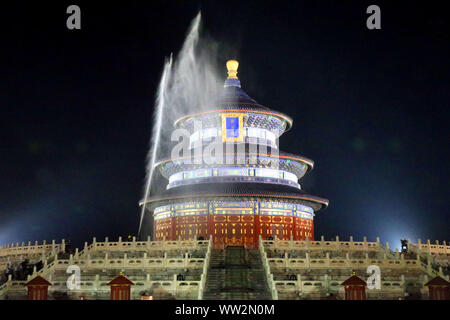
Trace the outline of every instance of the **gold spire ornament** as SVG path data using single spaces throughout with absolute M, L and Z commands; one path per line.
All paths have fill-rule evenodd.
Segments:
M 236 60 L 229 60 L 226 62 L 226 66 L 228 71 L 228 79 L 238 79 L 237 75 L 237 71 L 239 66 L 239 62 Z

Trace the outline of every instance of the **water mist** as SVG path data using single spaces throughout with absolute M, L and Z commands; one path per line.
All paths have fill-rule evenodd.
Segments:
M 170 140 L 174 121 L 184 115 L 206 110 L 213 108 L 218 93 L 222 86 L 222 71 L 219 72 L 217 43 L 212 40 L 200 37 L 201 15 L 200 12 L 193 21 L 181 50 L 176 59 L 170 58 L 166 60 L 160 82 L 155 105 L 154 120 L 150 150 L 147 161 L 147 172 L 144 196 L 144 200 L 161 191 L 161 183 L 155 183 L 155 166 L 160 160 L 170 157 L 170 148 L 172 144 Z M 145 201 L 142 206 L 139 229 L 139 235 L 152 233 L 152 230 L 142 230 L 146 210 Z

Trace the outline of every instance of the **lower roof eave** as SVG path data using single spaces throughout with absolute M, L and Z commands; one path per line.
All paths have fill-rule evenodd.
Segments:
M 146 202 L 143 200 L 139 201 L 139 206 L 143 206 L 145 202 L 145 204 L 147 209 L 152 210 L 156 207 L 163 204 L 160 202 L 173 202 L 184 199 L 192 201 L 192 199 L 219 198 L 232 198 L 236 197 L 245 198 L 251 198 L 280 199 L 298 201 L 304 201 L 306 205 L 311 206 L 315 212 L 327 208 L 329 203 L 329 199 L 321 198 L 316 196 L 308 195 L 278 195 L 256 194 L 214 194 L 210 193 L 208 194 L 191 194 L 168 196 L 157 196 L 149 198 Z

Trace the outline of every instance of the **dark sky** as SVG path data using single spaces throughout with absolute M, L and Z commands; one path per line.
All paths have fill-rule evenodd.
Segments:
M 380 1 L 309 1 L 214 1 L 199 3 L 192 1 L 114 1 L 60 1 L 54 4 L 26 1 L 2 7 L 2 45 L 0 100 L 4 112 L 1 118 L 0 191 L 0 242 L 68 238 L 78 245 L 84 241 L 137 233 L 140 211 L 137 204 L 142 195 L 145 173 L 145 163 L 151 132 L 154 99 L 165 57 L 180 49 L 190 22 L 201 8 L 206 34 L 229 47 L 240 63 L 239 75 L 245 91 L 260 103 L 292 116 L 295 127 L 281 138 L 282 150 L 315 160 L 316 168 L 300 182 L 306 191 L 330 199 L 330 208 L 317 214 L 315 220 L 316 236 L 367 237 L 372 241 L 377 236 L 398 246 L 399 237 L 450 240 L 448 139 L 450 94 L 449 71 L 449 20 L 442 2 Z M 71 4 L 79 4 L 82 11 L 82 30 L 75 31 L 66 29 L 66 7 Z M 374 3 L 381 7 L 382 30 L 366 29 L 366 7 Z

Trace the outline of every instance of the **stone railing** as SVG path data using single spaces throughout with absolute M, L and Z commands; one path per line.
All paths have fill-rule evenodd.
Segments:
M 449 280 L 450 276 L 448 275 L 444 275 L 443 271 L 442 266 L 437 266 L 432 264 L 433 259 L 431 257 L 427 257 L 427 263 L 421 262 L 422 270 L 427 273 L 428 276 L 434 277 L 439 276 L 448 280 Z
M 162 280 L 153 280 L 149 274 L 147 274 L 144 279 L 141 277 L 126 276 L 135 284 L 131 287 L 131 293 L 157 289 L 175 295 L 183 293 L 187 293 L 195 295 L 198 291 L 202 281 L 186 281 L 177 280 L 177 276 L 174 274 L 172 279 Z M 110 292 L 110 286 L 107 285 L 110 280 L 101 280 L 98 275 L 92 280 L 81 281 L 78 289 L 68 291 L 66 280 L 53 280 L 50 276 L 49 281 L 53 284 L 49 288 L 49 292 L 67 292 L 76 295 L 83 295 L 90 292 L 106 293 Z M 8 284 L 8 292 L 26 294 L 26 287 L 23 285 L 28 281 L 10 281 Z M 3 290 L 1 286 L 0 291 Z
M 263 240 L 262 242 L 265 248 L 269 249 L 286 250 L 347 250 L 370 251 L 379 251 L 382 247 L 378 237 L 376 242 L 368 242 L 366 238 L 361 242 L 353 241 L 353 238 L 351 236 L 350 241 L 340 241 L 338 236 L 336 240 L 330 241 L 326 241 L 322 236 L 320 241 L 308 240 L 303 240 L 299 241 L 295 240 L 279 240 L 275 238 L 274 240 Z
M 450 277 L 444 274 L 442 266 L 447 264 L 448 259 L 445 257 L 450 257 L 444 253 L 434 253 L 428 250 L 422 251 L 418 246 L 409 244 L 408 251 L 413 252 L 417 255 L 417 258 L 421 265 L 423 271 L 428 275 L 432 277 L 440 276 L 447 279 Z M 443 258 L 442 261 L 438 258 Z M 424 248 L 430 248 L 429 246 Z M 420 244 L 420 238 L 419 241 Z
M 273 300 L 278 300 L 278 294 L 274 280 L 273 275 L 270 270 L 270 266 L 267 258 L 267 254 L 265 251 L 262 238 L 263 237 L 259 236 L 259 249 L 262 261 L 262 264 L 264 269 L 268 284 L 269 289 Z
M 108 252 L 101 258 L 91 258 L 88 250 L 84 254 L 70 255 L 70 259 L 58 259 L 57 255 L 54 256 L 52 261 L 45 259 L 43 262 L 43 268 L 39 272 L 35 268 L 26 281 L 14 281 L 10 278 L 7 282 L 0 286 L 0 300 L 9 290 L 22 293 L 26 291 L 24 284 L 39 274 L 53 284 L 49 287 L 49 291 L 67 291 L 67 285 L 66 280 L 63 281 L 53 277 L 54 271 L 59 270 L 66 270 L 69 265 L 78 265 L 82 270 L 113 269 L 129 270 L 162 269 L 198 269 L 203 268 L 203 272 L 199 281 L 181 280 L 177 280 L 177 276 L 173 274 L 173 279 L 159 280 L 161 279 L 152 279 L 151 274 L 144 274 L 145 279 L 141 276 L 129 276 L 128 278 L 136 284 L 132 288 L 132 292 L 158 288 L 163 291 L 174 295 L 182 293 L 195 294 L 197 296 L 202 287 L 204 288 L 212 247 L 212 237 L 210 240 L 194 241 L 166 241 L 166 244 L 159 243 L 156 245 L 152 242 L 146 243 L 140 247 L 139 242 L 130 242 L 132 246 L 126 245 L 127 251 L 131 251 L 135 248 L 139 248 L 143 250 L 148 247 L 155 248 L 155 250 L 167 251 L 167 248 L 175 250 L 196 250 L 206 248 L 206 254 L 204 258 L 195 258 L 189 257 L 189 253 L 185 253 L 183 257 L 172 258 L 165 251 L 163 257 L 147 257 L 147 253 L 144 253 L 142 257 L 127 258 L 127 253 L 123 253 L 123 257 L 108 257 Z M 100 276 L 96 274 L 94 279 L 82 281 L 80 289 L 73 290 L 73 293 L 78 294 L 89 291 L 109 292 L 110 288 L 106 285 L 109 281 L 100 280 Z M 92 243 L 90 250 L 97 251 L 95 248 L 103 248 L 98 250 L 105 250 L 101 243 Z M 115 250 L 126 246 L 111 246 L 111 251 L 116 251 L 123 252 L 124 250 Z
M 32 275 L 28 275 L 26 280 L 12 280 L 11 274 L 8 278 L 8 281 L 0 286 L 0 301 L 9 290 L 25 290 L 25 287 L 21 288 L 23 285 L 38 275 L 38 274 L 43 277 L 47 279 L 51 278 L 51 276 L 57 264 L 57 260 L 55 255 L 54 260 L 49 263 L 47 259 L 44 260 L 42 269 L 38 271 L 34 266 Z
M 134 236 L 132 241 L 122 241 L 121 236 L 117 242 L 112 242 L 106 237 L 104 242 L 97 242 L 95 237 L 90 245 L 85 241 L 84 249 L 79 252 L 77 248 L 75 251 L 75 256 L 84 256 L 91 252 L 100 251 L 114 251 L 118 252 L 135 251 L 148 251 L 157 250 L 161 251 L 180 250 L 194 250 L 203 248 L 207 248 L 209 244 L 209 240 L 195 240 L 161 241 L 137 241 Z
M 38 273 L 35 266 L 32 275 L 28 275 L 26 280 L 12 280 L 12 276 L 9 275 L 7 282 L 0 286 L 0 300 L 4 298 L 8 291 L 13 290 L 19 290 L 26 291 L 24 285 L 39 274 L 41 276 L 45 278 L 50 278 L 53 271 L 54 271 L 56 263 L 56 259 L 49 263 L 46 258 L 43 263 L 43 267 Z
M 440 245 L 439 241 L 436 241 L 433 245 L 429 239 L 426 244 L 423 244 L 419 238 L 417 244 L 411 243 L 408 244 L 408 249 L 411 249 L 416 252 L 422 253 L 437 254 L 441 254 L 450 255 L 450 245 L 447 245 L 446 241 L 443 241 Z
M 18 255 L 41 254 L 51 252 L 59 252 L 65 250 L 65 241 L 63 238 L 61 243 L 56 243 L 54 239 L 51 244 L 47 244 L 45 240 L 41 245 L 36 241 L 33 245 L 30 241 L 26 245 L 23 241 L 21 245 L 18 243 L 9 245 L 5 245 L 0 248 L 0 257 L 4 257 Z
M 408 246 L 408 251 L 414 253 L 421 258 L 422 266 L 429 276 L 438 276 L 444 277 L 443 267 L 447 267 L 450 262 L 450 246 L 447 246 L 445 240 L 441 245 L 437 240 L 435 244 L 431 244 L 430 240 L 427 240 L 427 244 L 422 244 L 420 238 L 417 244 L 409 243 Z
M 393 269 L 397 268 L 402 269 L 422 269 L 421 264 L 419 259 L 405 259 L 401 254 L 399 259 L 388 259 L 386 256 L 382 259 L 371 259 L 367 257 L 359 259 L 350 258 L 347 252 L 346 258 L 329 258 L 328 253 L 325 258 L 310 258 L 308 253 L 306 253 L 306 258 L 268 258 L 269 267 L 280 268 L 303 269 L 343 269 L 366 268 L 370 265 L 376 265 L 382 268 L 386 268 Z
M 211 234 L 209 241 L 208 248 L 206 253 L 205 260 L 203 266 L 203 271 L 201 276 L 201 280 L 198 295 L 198 300 L 202 300 L 203 298 L 203 294 L 205 289 L 207 277 L 207 275 L 210 263 L 210 259 L 212 250 L 212 245 L 213 243 L 212 236 Z
M 366 268 L 371 265 L 376 265 L 382 269 L 403 270 L 419 270 L 432 277 L 440 276 L 448 280 L 450 277 L 444 274 L 442 267 L 437 268 L 433 268 L 431 259 L 427 259 L 427 263 L 422 262 L 419 255 L 418 255 L 416 259 L 405 259 L 403 254 L 401 254 L 397 251 L 393 256 L 393 258 L 388 258 L 385 253 L 383 259 L 374 259 L 368 258 L 367 253 L 365 258 L 350 258 L 347 252 L 345 258 L 330 258 L 328 252 L 325 258 L 310 258 L 309 253 L 305 253 L 306 258 L 288 258 L 288 254 L 286 252 L 284 258 L 268 258 L 268 263 L 271 268 L 286 269 L 356 269 Z
M 11 291 L 21 291 L 26 292 L 26 288 L 24 285 L 29 281 L 25 280 L 8 280 L 7 285 L 7 290 L 2 294 L 6 294 Z
M 301 275 L 297 275 L 297 280 L 274 281 L 278 292 L 295 292 L 301 294 L 309 294 L 313 293 L 326 295 L 328 293 L 333 293 L 343 295 L 344 289 L 341 285 L 349 276 L 330 277 L 326 275 L 319 277 L 321 279 L 309 280 L 302 279 Z M 405 279 L 403 275 L 396 280 L 391 280 L 381 281 L 381 289 L 371 289 L 367 288 L 367 292 L 370 294 L 395 294 L 400 296 L 404 296 L 404 289 Z
M 83 270 L 96 269 L 115 269 L 128 270 L 137 269 L 139 270 L 152 268 L 165 269 L 204 268 L 205 262 L 208 258 L 188 258 L 187 255 L 182 259 L 170 258 L 165 257 L 158 259 L 125 259 L 73 259 L 55 259 L 47 265 L 47 260 L 44 261 L 44 266 L 39 274 L 52 283 L 48 291 L 68 291 L 66 280 L 54 279 L 53 275 L 55 270 L 66 270 L 69 265 L 79 265 Z M 151 275 L 147 273 L 142 276 L 126 276 L 136 284 L 132 288 L 132 292 L 158 288 L 165 292 L 173 294 L 185 293 L 194 294 L 198 292 L 201 286 L 201 281 L 177 280 L 177 275 L 173 275 L 172 279 L 152 279 Z M 88 279 L 80 282 L 80 288 L 70 291 L 75 294 L 80 294 L 84 292 L 99 291 L 109 292 L 110 288 L 107 284 L 110 280 L 101 280 L 99 274 L 95 274 L 94 279 Z M 9 291 L 22 292 L 26 291 L 24 284 L 33 278 L 38 275 L 35 269 L 32 275 L 25 281 L 12 281 L 11 279 L 0 287 L 0 299 Z M 83 280 L 83 273 L 81 275 Z
M 1 285 L 0 286 L 0 300 L 2 300 L 7 292 L 10 284 L 11 284 L 11 280 L 9 278 L 9 280 Z
M 183 258 L 168 258 L 165 252 L 164 257 L 156 258 L 147 258 L 145 252 L 143 257 L 135 258 L 128 258 L 126 253 L 122 258 L 109 258 L 107 253 L 104 258 L 99 258 L 91 259 L 89 255 L 87 257 L 79 258 L 74 258 L 72 255 L 70 259 L 57 259 L 53 262 L 56 269 L 65 269 L 70 265 L 76 265 L 83 269 L 130 269 L 136 269 L 157 268 L 161 269 L 192 268 L 201 268 L 204 266 L 206 258 L 189 258 L 188 254 L 187 252 Z
M 177 275 L 173 275 L 173 279 L 159 280 L 152 279 L 151 275 L 147 274 L 143 280 L 141 277 L 126 276 L 135 284 L 131 287 L 132 291 L 142 291 L 160 288 L 170 293 L 175 294 L 184 291 L 198 291 L 200 286 L 200 281 L 193 281 L 177 280 Z M 101 280 L 97 274 L 95 280 L 81 281 L 79 289 L 71 290 L 75 293 L 80 292 L 82 293 L 88 291 L 110 291 L 110 287 L 107 285 L 110 280 Z M 51 291 L 58 291 L 67 290 L 67 285 L 65 281 L 52 281 L 53 286 L 48 289 Z

